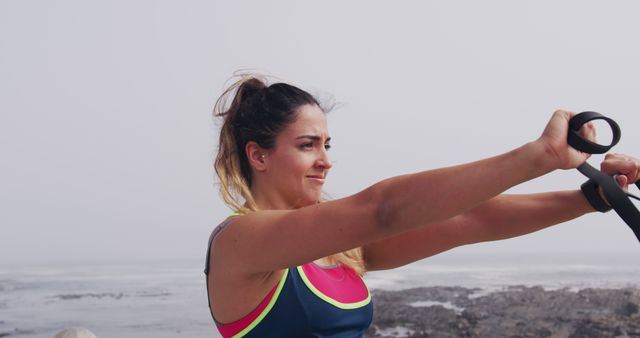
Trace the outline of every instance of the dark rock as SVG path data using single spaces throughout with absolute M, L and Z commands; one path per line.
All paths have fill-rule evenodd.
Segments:
M 630 302 L 626 302 L 623 306 L 616 311 L 617 314 L 624 316 L 631 316 L 638 313 L 639 308 L 637 304 Z
M 577 292 L 565 289 L 557 290 L 545 290 L 540 287 L 515 286 L 481 296 L 473 296 L 480 290 L 457 287 L 433 287 L 394 291 L 375 290 L 373 294 L 375 310 L 373 323 L 365 337 L 407 337 L 411 338 L 430 337 L 484 337 L 507 338 L 520 337 L 525 338 L 552 337 L 556 338 L 567 337 L 640 337 L 640 290 L 631 288 L 623 289 L 584 289 Z

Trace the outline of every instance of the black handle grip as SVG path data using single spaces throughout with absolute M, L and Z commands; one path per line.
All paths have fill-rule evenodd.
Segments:
M 592 154 L 602 154 L 608 151 L 619 142 L 621 135 L 621 131 L 619 126 L 614 120 L 593 111 L 587 111 L 578 114 L 572 117 L 569 122 L 569 129 L 567 141 L 570 146 L 580 151 Z M 582 137 L 579 133 L 580 128 L 586 123 L 593 120 L 596 120 L 599 119 L 606 121 L 612 129 L 613 137 L 612 141 L 610 145 L 603 145 L 592 142 Z

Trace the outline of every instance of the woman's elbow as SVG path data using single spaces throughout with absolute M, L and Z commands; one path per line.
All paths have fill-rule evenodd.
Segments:
M 373 228 L 385 233 L 394 233 L 393 228 L 396 211 L 390 198 L 384 194 L 385 186 L 385 182 L 383 181 L 372 186 L 364 190 L 358 194 L 359 199 L 366 211 L 366 219 L 371 223 Z

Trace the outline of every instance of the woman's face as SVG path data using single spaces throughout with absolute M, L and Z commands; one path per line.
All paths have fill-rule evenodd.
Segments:
M 297 118 L 284 129 L 276 138 L 275 146 L 269 151 L 267 173 L 270 177 L 271 185 L 290 207 L 297 208 L 317 203 L 320 199 L 323 184 L 331 167 L 327 152 L 330 147 L 326 117 L 324 112 L 316 105 L 304 105 L 298 109 Z

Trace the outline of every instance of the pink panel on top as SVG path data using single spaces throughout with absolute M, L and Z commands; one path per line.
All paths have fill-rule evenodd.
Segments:
M 341 303 L 355 303 L 365 300 L 369 295 L 367 287 L 362 280 L 353 269 L 343 265 L 333 268 L 322 268 L 314 263 L 309 263 L 302 266 L 303 271 L 312 284 L 323 294 Z
M 258 306 L 257 308 L 241 319 L 234 322 L 225 324 L 217 325 L 217 328 L 224 338 L 231 337 L 235 335 L 243 330 L 247 327 L 262 313 L 269 303 L 273 296 L 277 288 L 279 283 L 278 282 L 275 286 Z

